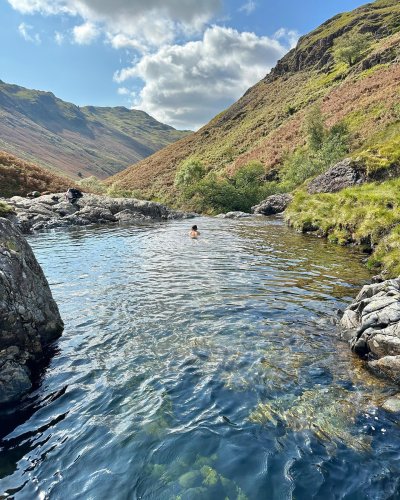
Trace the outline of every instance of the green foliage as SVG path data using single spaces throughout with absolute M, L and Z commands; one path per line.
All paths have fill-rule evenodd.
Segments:
M 184 190 L 190 189 L 193 184 L 200 181 L 204 176 L 206 172 L 204 167 L 200 161 L 195 159 L 188 159 L 182 163 L 176 174 L 175 179 L 175 186 Z
M 287 210 L 286 215 L 291 224 L 296 228 L 303 231 L 314 231 L 323 236 L 327 236 L 331 242 L 340 244 L 357 243 L 375 251 L 369 261 L 369 267 L 380 267 L 391 276 L 398 276 L 400 272 L 400 200 L 399 196 L 400 184 L 400 178 L 380 183 L 370 183 L 362 186 L 349 188 L 338 193 L 309 195 L 301 191 L 296 193 L 293 201 Z
M 78 184 L 83 190 L 88 190 L 93 193 L 96 194 L 105 194 L 107 189 L 107 188 L 98 178 L 94 176 L 90 176 L 79 181 Z
M 306 126 L 308 138 L 308 148 L 300 148 L 286 158 L 283 166 L 281 176 L 283 189 L 290 190 L 302 184 L 308 179 L 323 172 L 340 160 L 349 152 L 349 133 L 345 123 L 340 122 L 329 129 L 325 126 L 322 114 L 319 107 L 314 107 L 306 119 Z
M 13 211 L 12 207 L 11 207 L 7 204 L 4 202 L 0 201 L 0 217 L 4 217 L 5 216 Z
M 344 62 L 350 67 L 359 61 L 368 50 L 372 42 L 371 36 L 368 34 L 364 34 L 351 32 L 344 35 L 336 40 L 334 46 L 334 54 L 336 62 Z
M 176 175 L 175 186 L 179 189 L 182 199 L 189 208 L 204 213 L 213 213 L 233 211 L 242 211 L 249 212 L 252 206 L 258 203 L 271 194 L 276 193 L 280 189 L 277 183 L 269 183 L 264 181 L 265 171 L 260 161 L 251 161 L 246 165 L 238 170 L 233 176 L 229 177 L 224 173 L 211 172 L 205 175 L 205 170 L 201 163 L 197 161 L 190 160 L 183 163 Z

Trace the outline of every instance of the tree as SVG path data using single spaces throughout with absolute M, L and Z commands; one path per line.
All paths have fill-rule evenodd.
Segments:
M 372 42 L 371 35 L 367 34 L 355 33 L 350 32 L 344 35 L 335 41 L 334 48 L 334 54 L 336 62 L 343 62 L 347 64 L 351 67 L 361 59 L 365 51 L 368 49 Z
M 323 144 L 325 140 L 326 136 L 326 129 L 320 106 L 315 105 L 310 111 L 306 118 L 306 127 L 308 138 L 308 142 L 309 146 L 312 151 L 319 151 Z
M 191 186 L 198 182 L 204 177 L 206 172 L 202 163 L 198 160 L 189 158 L 181 164 L 176 174 L 174 183 L 176 187 L 177 187 L 183 191 L 187 190 Z

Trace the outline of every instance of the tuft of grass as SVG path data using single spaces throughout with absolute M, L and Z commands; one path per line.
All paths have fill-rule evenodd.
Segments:
M 320 235 L 328 238 L 331 242 L 343 245 L 348 244 L 357 244 L 365 247 L 373 253 L 368 263 L 370 268 L 379 268 L 390 276 L 400 275 L 400 178 L 379 183 L 369 183 L 358 187 L 348 188 L 338 193 L 329 193 L 309 195 L 303 191 L 295 193 L 294 200 L 286 212 L 287 219 L 292 226 L 304 232 L 313 231 Z
M 12 207 L 2 201 L 0 201 L 0 217 L 5 217 L 5 216 L 13 211 Z

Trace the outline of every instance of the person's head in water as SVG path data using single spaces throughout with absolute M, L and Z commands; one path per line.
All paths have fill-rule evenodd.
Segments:
M 197 225 L 193 225 L 190 232 L 189 233 L 190 237 L 195 238 L 197 238 L 200 234 L 200 232 L 198 230 Z

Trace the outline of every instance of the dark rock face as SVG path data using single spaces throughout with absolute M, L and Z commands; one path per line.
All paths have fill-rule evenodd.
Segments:
M 29 366 L 40 361 L 45 346 L 60 336 L 63 329 L 63 323 L 56 304 L 52 297 L 49 286 L 41 268 L 28 244 L 17 228 L 4 218 L 0 218 L 0 403 L 6 403 L 17 399 L 31 387 L 31 373 Z
M 340 323 L 343 330 L 342 336 L 350 341 L 351 348 L 358 354 L 366 358 L 371 369 L 390 378 L 395 381 L 400 383 L 400 278 L 364 286 L 355 300 L 345 311 Z
M 260 214 L 268 216 L 284 212 L 284 211 L 288 206 L 291 202 L 293 198 L 292 195 L 284 193 L 286 194 L 279 194 L 270 196 L 265 200 L 258 205 L 252 207 L 252 212 L 255 214 Z
M 32 199 L 15 196 L 6 202 L 15 209 L 15 215 L 11 217 L 23 233 L 46 229 L 51 229 L 59 227 L 80 226 L 94 224 L 117 223 L 134 223 L 139 221 L 176 219 L 193 217 L 193 215 L 171 210 L 161 204 L 152 202 L 127 198 L 111 198 L 103 196 L 88 194 L 84 194 L 83 197 L 73 203 L 68 202 L 63 193 L 45 195 Z
M 364 165 L 352 159 L 348 158 L 343 160 L 327 170 L 326 172 L 313 179 L 308 185 L 307 190 L 309 194 L 324 193 L 331 193 L 336 192 L 348 187 L 361 184 L 367 181 L 367 177 Z

